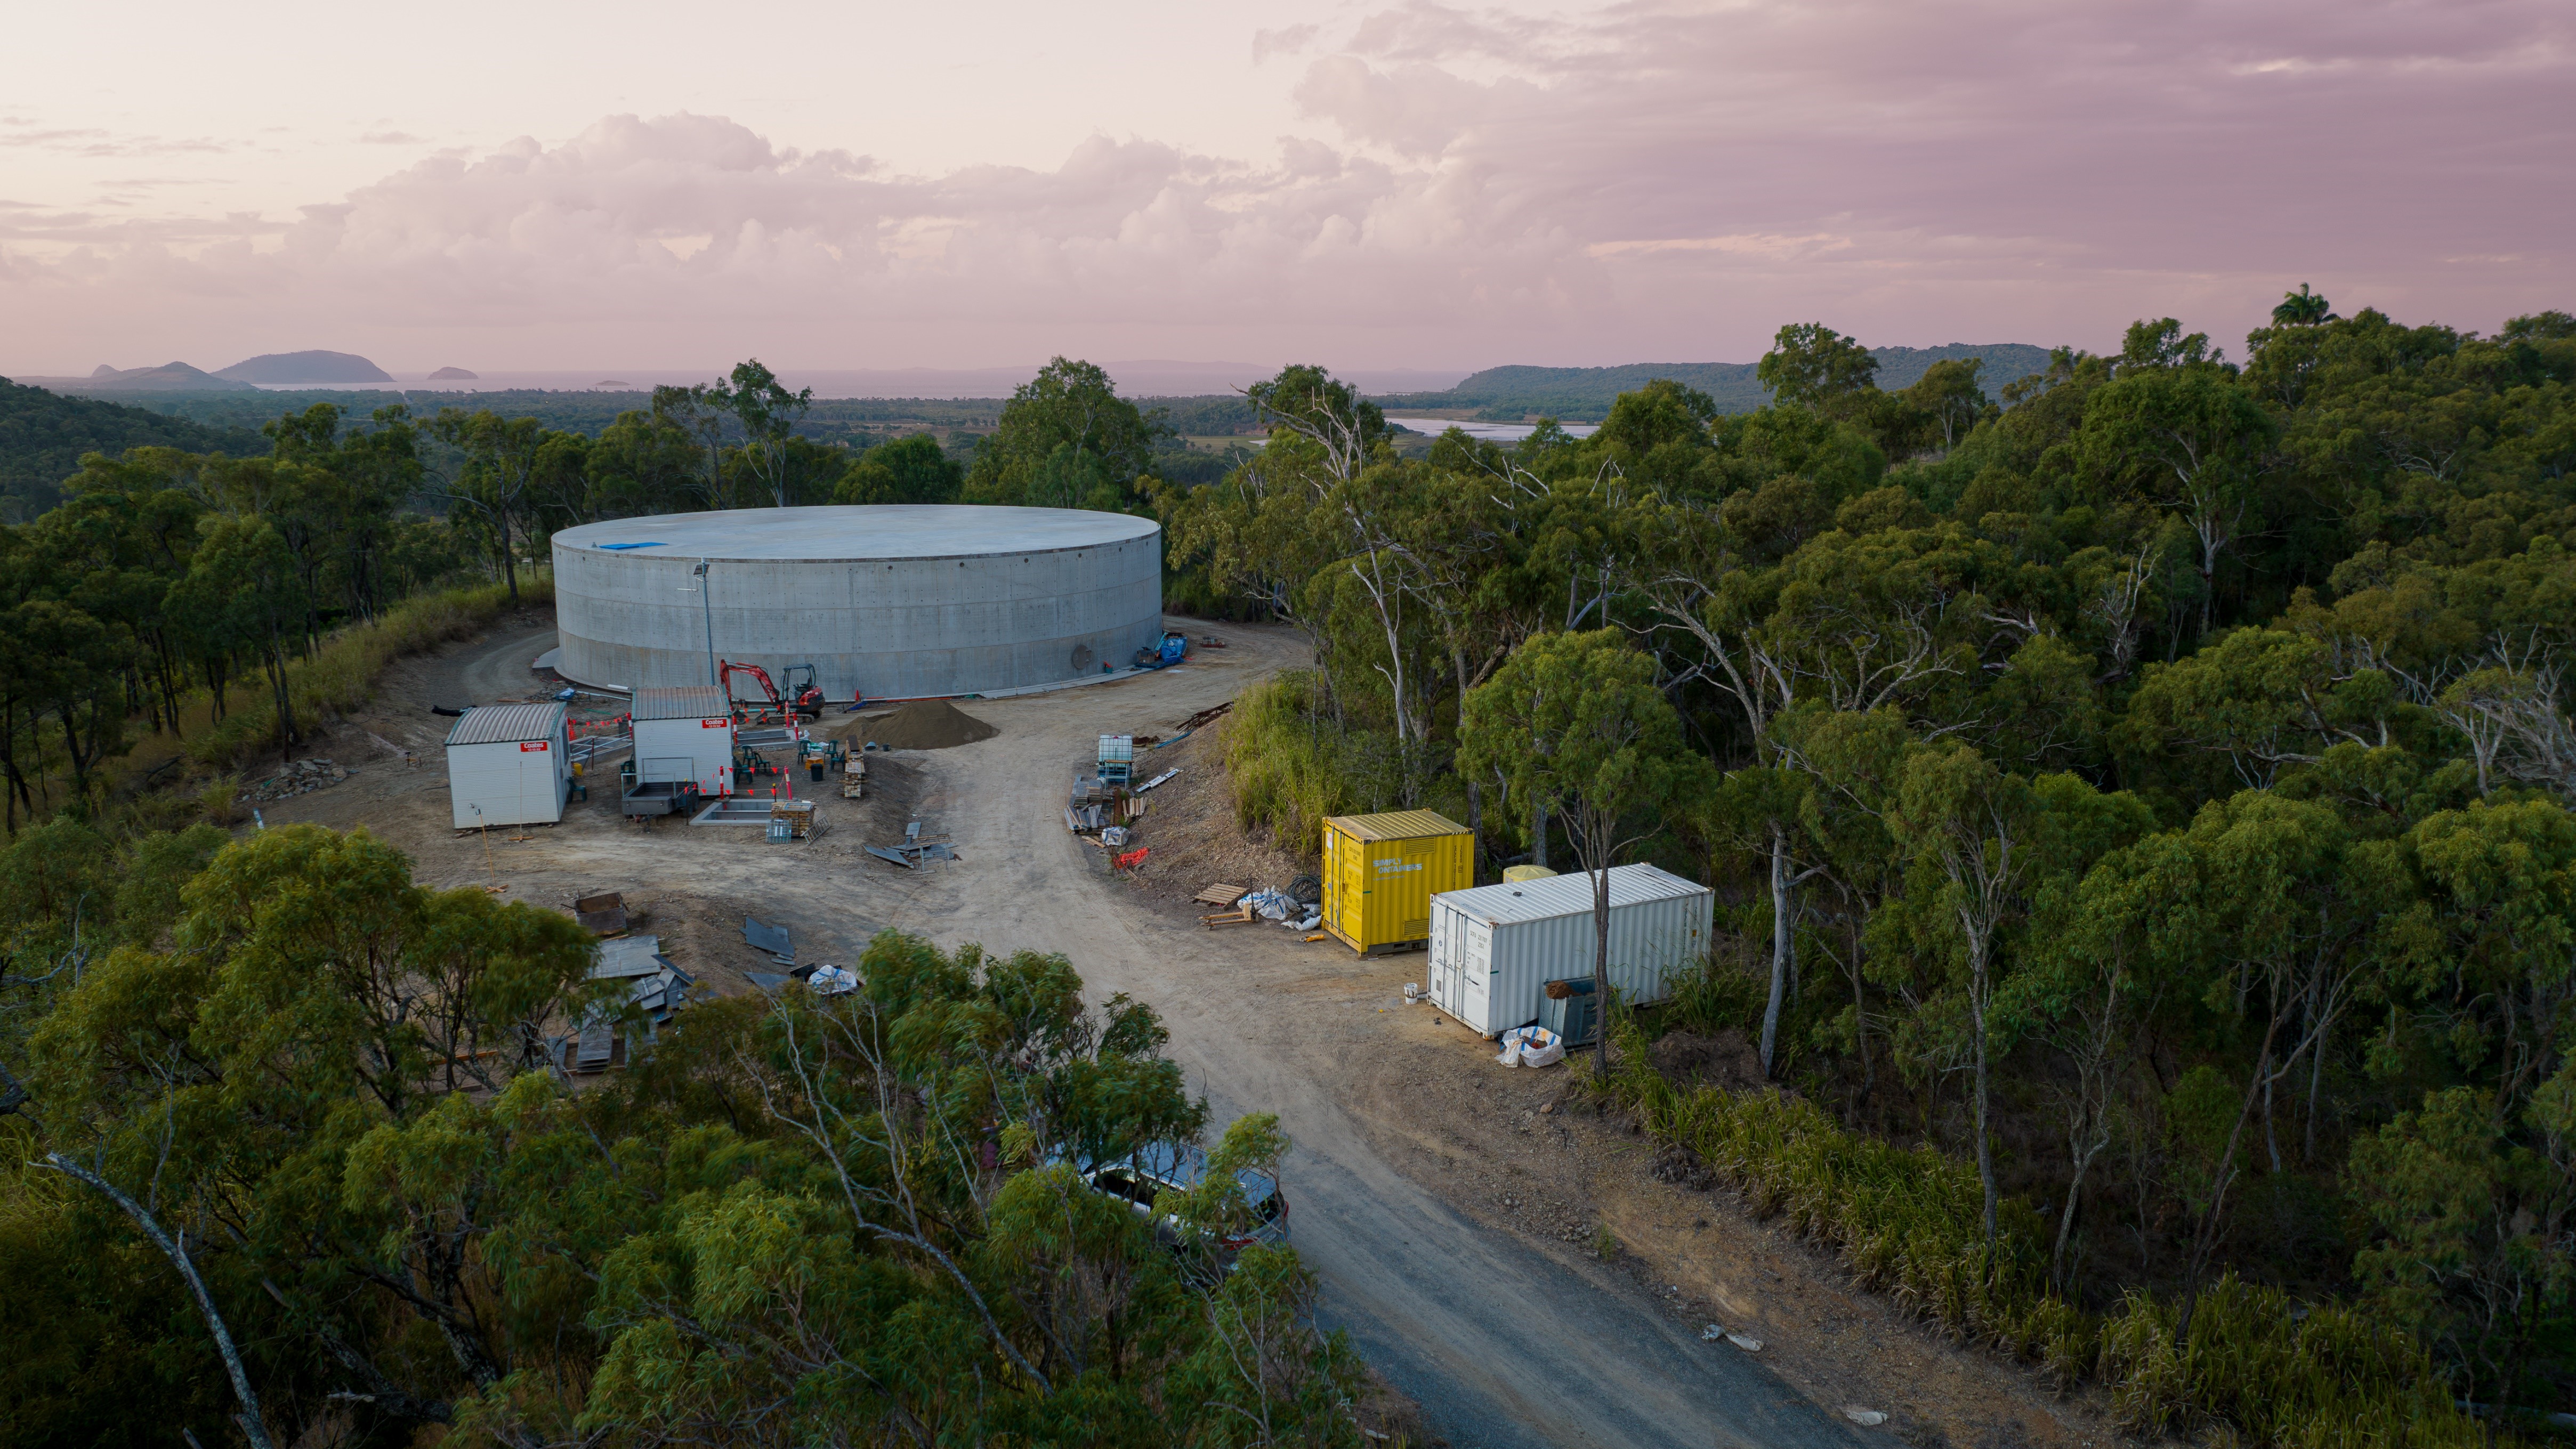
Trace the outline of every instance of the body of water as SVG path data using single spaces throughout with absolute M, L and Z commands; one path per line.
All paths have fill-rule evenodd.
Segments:
M 1478 439 L 1504 443 L 1518 443 L 1536 430 L 1533 424 L 1492 422 L 1431 418 L 1388 416 L 1388 422 L 1411 430 L 1436 436 L 1453 426 Z M 1581 423 L 1561 424 L 1567 435 L 1578 438 L 1591 436 L 1597 429 L 1597 424 Z

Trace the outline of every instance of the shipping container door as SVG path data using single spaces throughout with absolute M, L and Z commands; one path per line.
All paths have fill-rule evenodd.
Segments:
M 1335 853 L 1329 874 L 1341 894 L 1341 908 L 1336 918 L 1354 946 L 1363 949 L 1373 944 L 1368 938 L 1368 912 L 1371 901 L 1367 883 L 1364 879 L 1367 851 L 1358 841 L 1336 835 L 1328 837 Z
M 1324 923 L 1331 929 L 1346 930 L 1340 847 L 1339 835 L 1328 827 L 1322 834 L 1321 882 Z
M 1389 902 L 1390 923 L 1393 928 L 1388 938 L 1392 941 L 1416 941 L 1427 937 L 1431 874 L 1428 842 L 1407 842 L 1405 848 L 1409 852 L 1401 856 L 1395 891 Z
M 1427 983 L 1434 1006 L 1454 1014 L 1462 1008 L 1459 993 L 1459 965 L 1462 949 L 1459 928 L 1461 918 L 1455 911 L 1435 912 L 1433 932 L 1430 939 Z
M 1493 1018 L 1491 999 L 1492 977 L 1492 927 L 1480 923 L 1464 927 L 1466 949 L 1461 969 L 1464 1005 L 1463 1015 L 1471 1029 L 1490 1035 L 1500 1028 Z

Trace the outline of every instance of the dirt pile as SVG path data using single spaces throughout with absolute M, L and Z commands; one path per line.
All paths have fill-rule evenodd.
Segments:
M 974 743 L 997 736 L 998 728 L 961 711 L 944 699 L 907 702 L 882 718 L 863 720 L 845 736 L 875 742 L 888 750 L 936 750 Z
M 1729 1091 L 1758 1090 L 1768 1085 L 1761 1070 L 1759 1054 L 1740 1030 L 1730 1028 L 1714 1036 L 1674 1030 L 1653 1042 L 1648 1054 L 1658 1072 L 1679 1086 L 1705 1084 Z

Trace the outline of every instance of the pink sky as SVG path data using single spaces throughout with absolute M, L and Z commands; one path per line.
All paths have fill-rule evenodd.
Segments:
M 998 6 L 536 7 L 467 1 L 438 7 L 122 5 L 22 13 L 0 64 L 0 370 L 36 375 L 313 347 L 362 352 L 392 370 L 713 367 L 752 353 L 784 368 L 974 367 L 1074 356 L 1318 361 L 1345 369 L 1752 359 L 1783 321 L 1820 319 L 1874 344 L 2010 341 L 2107 347 L 2134 316 L 2172 314 L 2234 346 L 2285 288 L 2310 281 L 2337 303 L 2480 330 L 2576 299 L 2576 9 L 2560 0 L 2067 3 L 2063 0 L 1834 0 L 1540 10 L 1361 4 Z

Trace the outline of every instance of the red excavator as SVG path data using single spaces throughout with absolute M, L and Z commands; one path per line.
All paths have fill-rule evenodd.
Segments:
M 784 695 L 765 670 L 758 664 L 727 661 L 720 663 L 720 685 L 738 716 L 748 716 L 746 722 L 754 723 L 773 715 L 779 724 L 789 723 L 793 715 L 820 716 L 825 700 L 815 680 L 815 667 L 810 664 L 791 666 L 786 672 L 788 690 Z M 736 673 L 746 674 L 758 684 L 762 698 L 745 700 L 732 695 L 731 680 Z

